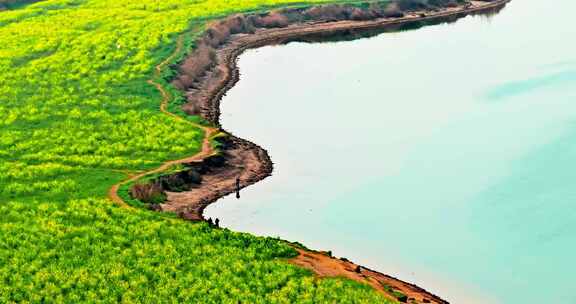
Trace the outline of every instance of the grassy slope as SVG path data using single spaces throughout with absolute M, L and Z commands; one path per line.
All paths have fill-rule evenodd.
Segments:
M 56 0 L 43 2 L 0 14 L 0 240 L 0 302 L 145 302 L 151 303 L 160 301 L 218 303 L 331 302 L 384 302 L 380 296 L 365 286 L 339 279 L 315 280 L 308 272 L 277 260 L 294 255 L 293 250 L 279 241 L 210 228 L 203 224 L 191 224 L 159 214 L 135 209 L 127 210 L 112 205 L 105 197 L 109 187 L 125 177 L 125 172 L 143 170 L 157 166 L 163 161 L 189 155 L 198 151 L 203 134 L 185 124 L 176 122 L 158 112 L 159 93 L 145 82 L 152 73 L 153 67 L 172 52 L 176 35 L 187 30 L 198 33 L 206 19 L 241 11 L 288 3 L 292 0 L 169 0 L 157 1 L 125 0 Z

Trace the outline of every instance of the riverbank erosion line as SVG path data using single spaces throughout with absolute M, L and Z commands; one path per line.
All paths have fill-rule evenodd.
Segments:
M 457 2 L 452 0 L 439 0 L 440 5 L 423 7 L 410 0 L 402 0 L 397 2 L 388 2 L 384 5 L 372 3 L 368 6 L 338 5 L 283 9 L 265 13 L 249 15 L 238 15 L 210 24 L 202 37 L 198 39 L 194 51 L 180 64 L 178 76 L 171 82 L 174 86 L 185 92 L 187 101 L 181 108 L 190 115 L 198 115 L 216 127 L 193 125 L 204 130 L 205 134 L 201 152 L 188 158 L 168 162 L 156 169 L 135 175 L 110 189 L 110 197 L 119 204 L 126 205 L 117 194 L 119 187 L 147 176 L 163 172 L 174 164 L 184 164 L 188 169 L 169 176 L 162 176 L 149 184 L 160 188 L 167 198 L 163 203 L 148 204 L 150 209 L 175 213 L 186 220 L 204 220 L 203 212 L 206 207 L 220 198 L 257 182 L 272 174 L 273 164 L 267 152 L 258 145 L 234 136 L 220 127 L 220 102 L 225 95 L 239 80 L 238 57 L 246 50 L 274 44 L 281 44 L 293 41 L 317 41 L 365 37 L 383 32 L 415 28 L 430 24 L 452 22 L 467 15 L 496 13 L 511 0 Z M 390 299 L 413 303 L 448 303 L 440 298 L 414 285 L 355 264 L 345 259 L 338 259 L 326 252 L 316 252 L 297 247 L 299 255 L 289 262 L 311 270 L 320 277 L 340 276 L 370 285 Z M 161 85 L 150 80 L 150 84 L 155 86 L 162 94 L 161 111 L 177 119 L 183 118 L 165 110 L 171 98 Z M 160 70 L 171 60 L 167 60 L 155 69 L 159 76 Z M 183 46 L 179 38 L 178 49 Z

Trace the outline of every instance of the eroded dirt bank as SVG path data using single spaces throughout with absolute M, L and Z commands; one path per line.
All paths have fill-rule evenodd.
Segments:
M 245 50 L 272 44 L 280 44 L 295 40 L 310 41 L 320 41 L 338 39 L 352 39 L 384 32 L 419 27 L 423 25 L 454 21 L 469 14 L 493 13 L 504 7 L 508 0 L 457 2 L 450 0 L 427 1 L 425 5 L 415 0 L 407 0 L 385 5 L 373 4 L 365 6 L 329 5 L 310 8 L 285 9 L 262 14 L 234 16 L 212 24 L 203 36 L 197 41 L 195 51 L 179 66 L 179 75 L 172 81 L 175 86 L 186 92 L 187 102 L 182 108 L 189 114 L 198 115 L 220 128 L 220 101 L 227 91 L 239 81 L 238 58 Z M 273 165 L 268 153 L 257 145 L 223 131 L 226 135 L 218 138 L 220 154 L 187 164 L 187 170 L 171 176 L 160 177 L 153 186 L 165 194 L 166 200 L 160 204 L 150 204 L 151 209 L 173 212 L 188 220 L 203 220 L 203 210 L 210 204 L 224 196 L 262 180 L 272 173 Z M 325 253 L 298 249 L 299 255 L 292 263 L 309 269 L 320 276 L 341 276 L 369 284 L 390 298 L 409 303 L 448 303 L 440 298 L 416 286 L 341 259 L 336 259 Z

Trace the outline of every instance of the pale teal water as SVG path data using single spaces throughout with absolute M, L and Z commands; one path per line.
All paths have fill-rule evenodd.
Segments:
M 240 59 L 242 79 L 223 101 L 223 127 L 268 149 L 276 165 L 274 176 L 243 192 L 242 200 L 227 198 L 209 208 L 206 215 L 221 218 L 224 225 L 232 229 L 300 241 L 313 248 L 332 249 L 334 253 L 419 284 L 455 303 L 576 303 L 576 265 L 576 113 L 576 1 L 515 0 L 495 17 L 469 17 L 456 23 L 348 42 L 316 44 L 297 43 L 251 51 Z

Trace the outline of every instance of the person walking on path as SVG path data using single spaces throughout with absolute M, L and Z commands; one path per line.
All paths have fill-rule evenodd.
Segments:
M 237 177 L 236 180 L 236 198 L 239 199 L 240 199 L 240 177 Z

